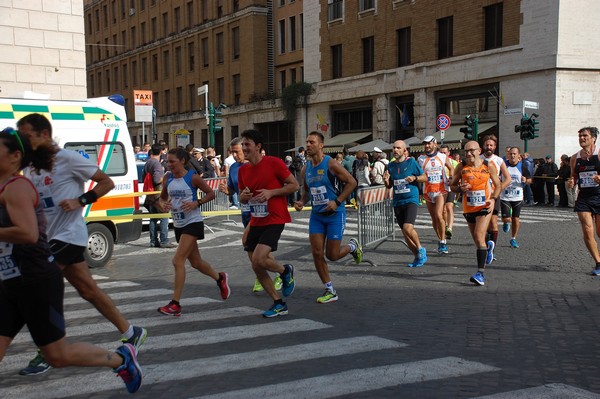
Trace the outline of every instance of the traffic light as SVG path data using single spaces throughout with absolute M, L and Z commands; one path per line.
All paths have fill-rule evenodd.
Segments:
M 539 128 L 535 127 L 540 123 L 535 118 L 539 117 L 539 115 L 534 113 L 533 113 L 530 119 L 530 123 L 529 127 L 530 131 L 530 139 L 534 139 L 540 136 L 535 133 L 539 131 Z
M 535 118 L 539 117 L 539 115 L 534 113 L 530 118 L 528 114 L 523 115 L 520 122 L 520 125 L 515 125 L 515 132 L 520 134 L 520 138 L 523 140 L 530 140 L 539 137 L 536 133 L 540 130 L 536 126 L 540 123 Z
M 213 109 L 212 119 L 211 117 L 212 121 L 213 133 L 218 134 L 222 132 L 222 112 L 219 106 Z
M 475 137 L 473 126 L 474 124 L 470 114 L 465 117 L 465 123 L 466 127 L 463 127 L 459 129 L 460 132 L 464 134 L 464 138 L 468 140 L 473 140 Z

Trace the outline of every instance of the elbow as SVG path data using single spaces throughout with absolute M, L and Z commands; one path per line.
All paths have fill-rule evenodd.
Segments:
M 39 238 L 39 233 L 37 229 L 33 229 L 32 231 L 28 231 L 26 235 L 23 238 L 22 244 L 32 245 L 37 243 Z

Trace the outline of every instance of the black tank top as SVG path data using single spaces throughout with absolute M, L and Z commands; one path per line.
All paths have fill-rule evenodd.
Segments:
M 5 284 L 34 282 L 46 279 L 55 273 L 60 273 L 60 270 L 56 264 L 50 251 L 45 232 L 46 219 L 43 213 L 43 206 L 39 200 L 35 209 L 38 225 L 39 236 L 36 244 L 15 244 L 0 241 L 0 282 Z M 0 227 L 8 227 L 13 226 L 11 218 L 4 205 L 0 204 Z M 0 194 L 2 194 L 8 185 L 18 179 L 23 179 L 32 184 L 29 180 L 21 176 L 16 176 L 7 181 L 0 189 Z M 19 216 L 13 214 L 13 218 Z
M 600 173 L 600 161 L 598 152 L 600 147 L 597 147 L 592 155 L 589 159 L 583 159 L 581 156 L 581 151 L 577 152 L 574 171 L 579 187 L 579 196 L 584 197 L 590 197 L 600 195 L 600 186 L 591 180 L 592 176 Z

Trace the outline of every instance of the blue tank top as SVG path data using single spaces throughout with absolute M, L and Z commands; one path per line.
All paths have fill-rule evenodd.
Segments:
M 319 213 L 323 213 L 329 201 L 334 201 L 342 190 L 342 184 L 336 176 L 329 171 L 328 163 L 331 157 L 326 154 L 323 159 L 318 165 L 313 166 L 312 161 L 306 162 L 305 178 L 313 210 L 313 212 Z M 345 212 L 345 206 L 339 206 L 336 212 Z

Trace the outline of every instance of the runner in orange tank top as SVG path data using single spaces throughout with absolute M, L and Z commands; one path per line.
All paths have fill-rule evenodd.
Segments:
M 485 281 L 483 273 L 485 268 L 488 250 L 486 246 L 485 236 L 495 203 L 498 199 L 501 189 L 496 166 L 493 162 L 489 164 L 480 158 L 481 149 L 477 141 L 468 141 L 465 146 L 465 161 L 457 166 L 450 187 L 453 192 L 463 192 L 463 214 L 468 224 L 469 230 L 477 249 L 477 257 L 478 271 L 469 280 L 478 285 L 484 285 Z M 493 184 L 493 190 L 489 181 Z

